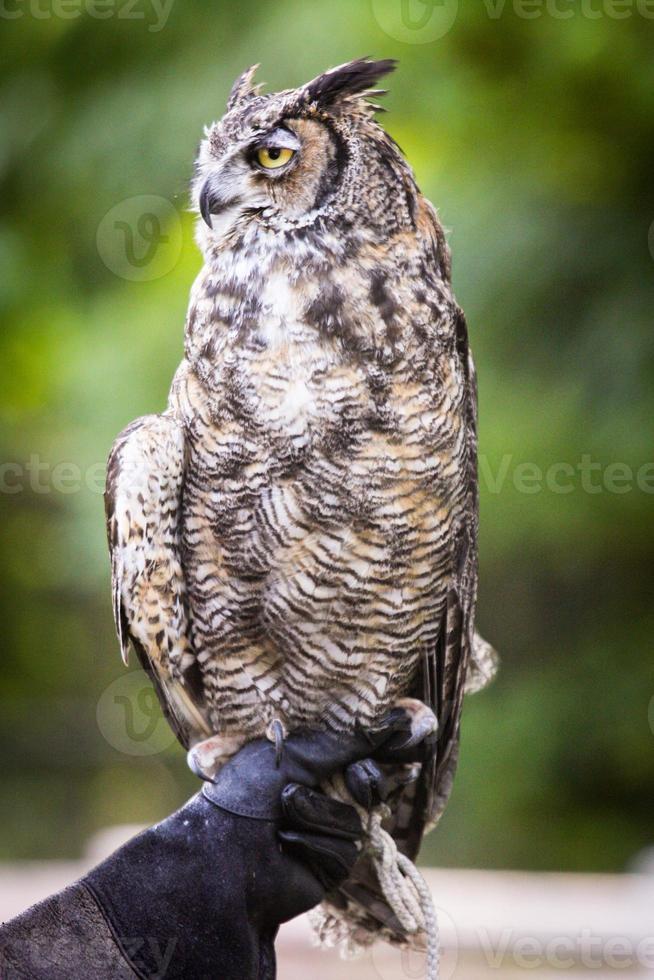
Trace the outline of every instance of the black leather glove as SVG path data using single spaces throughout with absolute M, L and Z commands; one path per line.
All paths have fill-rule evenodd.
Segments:
M 216 779 L 169 818 L 129 842 L 83 880 L 95 898 L 131 966 L 140 977 L 173 980 L 268 980 L 275 976 L 274 941 L 279 925 L 316 905 L 327 891 L 346 878 L 357 857 L 362 827 L 355 809 L 319 793 L 316 787 L 334 772 L 345 771 L 348 785 L 358 800 L 372 806 L 389 791 L 381 771 L 368 757 L 387 745 L 401 744 L 408 720 L 402 711 L 392 712 L 376 732 L 341 736 L 324 733 L 293 734 L 285 741 L 281 761 L 277 766 L 274 746 L 265 740 L 250 743 L 225 766 Z

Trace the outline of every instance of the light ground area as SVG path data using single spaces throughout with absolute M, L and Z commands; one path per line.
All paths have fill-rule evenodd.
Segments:
M 440 980 L 473 980 L 511 978 L 529 975 L 536 980 L 578 980 L 582 978 L 639 980 L 654 977 L 654 874 L 578 875 L 430 869 L 425 872 L 437 907 L 443 947 Z M 424 962 L 420 954 L 406 954 L 380 943 L 357 960 L 343 960 L 336 951 L 315 949 L 308 921 L 303 917 L 282 928 L 278 944 L 279 980 L 421 980 L 425 975 Z M 29 862 L 0 865 L 0 919 L 5 920 L 76 879 L 139 828 L 114 828 L 93 839 L 83 860 L 76 862 Z

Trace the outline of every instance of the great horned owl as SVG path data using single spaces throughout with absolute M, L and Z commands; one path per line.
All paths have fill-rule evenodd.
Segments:
M 374 724 L 399 701 L 413 713 L 416 739 L 438 719 L 438 739 L 417 780 L 397 790 L 387 825 L 403 852 L 415 857 L 424 831 L 438 819 L 449 793 L 455 765 L 462 694 L 492 673 L 492 652 L 473 632 L 477 570 L 476 391 L 464 317 L 451 292 L 449 251 L 433 206 L 422 196 L 397 144 L 376 123 L 372 87 L 395 63 L 362 59 L 330 70 L 298 89 L 262 95 L 250 68 L 234 84 L 224 117 L 205 132 L 191 193 L 199 215 L 197 239 L 206 262 L 191 291 L 183 360 L 173 380 L 167 411 L 134 421 L 118 438 L 110 456 L 106 497 L 116 620 L 124 656 L 131 640 L 196 771 L 209 776 L 246 741 L 276 731 L 325 726 L 338 731 Z M 328 901 L 356 926 L 358 939 L 381 932 L 400 941 L 404 934 L 380 894 L 364 858 L 349 881 Z

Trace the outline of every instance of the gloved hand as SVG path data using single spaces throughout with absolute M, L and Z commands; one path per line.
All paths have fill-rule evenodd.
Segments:
M 285 741 L 281 762 L 277 767 L 274 746 L 265 739 L 248 744 L 221 770 L 216 779 L 169 818 L 129 842 L 84 879 L 138 977 L 190 980 L 266 980 L 275 976 L 274 940 L 280 924 L 316 905 L 330 889 L 346 878 L 356 860 L 363 827 L 354 808 L 325 796 L 315 788 L 333 773 L 345 771 L 347 784 L 357 800 L 370 806 L 386 797 L 390 786 L 371 756 L 390 745 L 391 753 L 402 744 L 409 720 L 402 711 L 393 711 L 375 731 L 342 736 L 324 733 L 293 734 Z

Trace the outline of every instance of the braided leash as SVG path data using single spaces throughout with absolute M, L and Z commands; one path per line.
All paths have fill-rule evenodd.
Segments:
M 423 877 L 410 859 L 399 851 L 393 838 L 382 826 L 382 822 L 391 812 L 384 803 L 369 812 L 352 798 L 340 774 L 332 777 L 328 784 L 340 800 L 346 800 L 356 809 L 366 830 L 364 847 L 370 854 L 383 894 L 402 927 L 412 936 L 423 930 L 427 940 L 426 961 L 426 980 L 439 980 L 440 940 L 437 917 L 430 891 Z
M 430 891 L 423 877 L 410 859 L 399 851 L 391 835 L 383 829 L 382 822 L 389 811 L 384 805 L 368 814 L 359 808 L 361 817 L 367 818 L 367 845 L 370 851 L 381 888 L 390 906 L 402 925 L 410 935 L 424 930 L 427 941 L 427 967 L 426 980 L 439 980 L 440 942 L 437 918 Z

